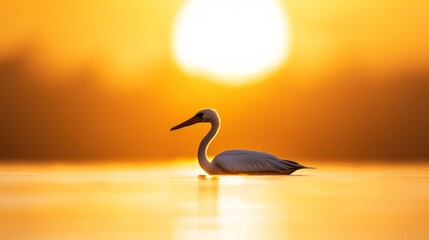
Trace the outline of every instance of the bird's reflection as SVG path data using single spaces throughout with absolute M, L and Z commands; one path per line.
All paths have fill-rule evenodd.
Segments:
M 174 203 L 174 219 L 175 226 L 172 238 L 175 239 L 206 239 L 220 239 L 219 234 L 220 225 L 219 220 L 218 196 L 219 190 L 219 177 L 215 176 L 210 176 L 200 175 L 197 177 L 178 179 L 173 179 L 171 187 L 172 199 Z
M 218 204 L 219 182 L 219 177 L 213 176 L 199 175 L 198 178 L 198 234 L 200 239 L 219 239 L 219 233 Z
M 285 239 L 288 233 L 285 229 L 288 222 L 288 195 L 279 194 L 276 190 L 281 186 L 285 190 L 292 189 L 286 185 L 284 177 L 282 178 L 238 176 L 205 176 L 202 175 L 183 179 L 184 181 L 173 187 L 173 191 L 176 197 L 176 225 L 174 233 L 175 239 L 184 239 L 188 240 L 193 239 L 222 239 L 226 238 L 231 239 Z M 283 226 L 276 230 L 275 226 Z

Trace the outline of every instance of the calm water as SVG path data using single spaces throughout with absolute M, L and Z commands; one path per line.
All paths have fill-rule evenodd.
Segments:
M 175 162 L 177 163 L 139 166 L 74 165 L 36 166 L 0 166 L 0 239 L 18 239 L 179 239 L 189 240 L 194 239 L 429 239 L 429 165 L 395 165 L 337 166 L 316 164 L 318 169 L 297 171 L 294 176 L 226 176 L 212 177 L 203 175 L 196 162 Z

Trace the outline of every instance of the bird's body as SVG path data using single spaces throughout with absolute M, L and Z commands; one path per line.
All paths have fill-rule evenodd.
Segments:
M 215 157 L 211 163 L 217 167 L 221 171 L 215 174 L 241 174 L 239 173 L 248 174 L 290 174 L 297 170 L 305 167 L 295 162 L 288 160 L 283 160 L 273 155 L 266 153 L 257 151 L 245 150 L 230 150 L 221 153 Z
M 222 174 L 251 174 L 255 175 L 276 174 L 288 175 L 299 169 L 308 168 L 290 160 L 284 160 L 270 154 L 258 151 L 244 150 L 229 150 L 219 154 L 210 162 L 207 158 L 207 149 L 210 143 L 219 131 L 220 125 L 220 118 L 217 112 L 212 109 L 203 109 L 190 119 L 172 128 L 171 130 L 175 130 L 200 122 L 210 122 L 212 126 L 210 130 L 200 143 L 198 151 L 198 160 L 201 167 L 204 170 L 209 174 L 215 175 Z

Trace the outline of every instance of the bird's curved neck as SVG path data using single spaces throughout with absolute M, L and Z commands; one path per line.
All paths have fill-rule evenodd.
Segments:
M 198 153 L 198 160 L 201 167 L 203 169 L 208 173 L 210 173 L 211 168 L 211 164 L 208 159 L 207 154 L 207 150 L 210 143 L 218 133 L 220 126 L 220 119 L 218 118 L 210 121 L 211 125 L 211 129 L 210 130 L 206 135 L 201 142 L 199 146 Z

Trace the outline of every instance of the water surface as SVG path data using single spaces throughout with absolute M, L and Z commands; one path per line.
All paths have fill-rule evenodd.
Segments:
M 74 165 L 0 165 L 0 239 L 7 239 L 181 239 L 185 240 L 198 239 L 429 239 L 429 165 L 390 165 L 386 164 L 350 165 L 327 164 L 321 165 L 315 170 L 301 170 L 290 176 L 205 176 L 195 162 L 179 162 L 129 166 L 125 165 L 88 164 Z

